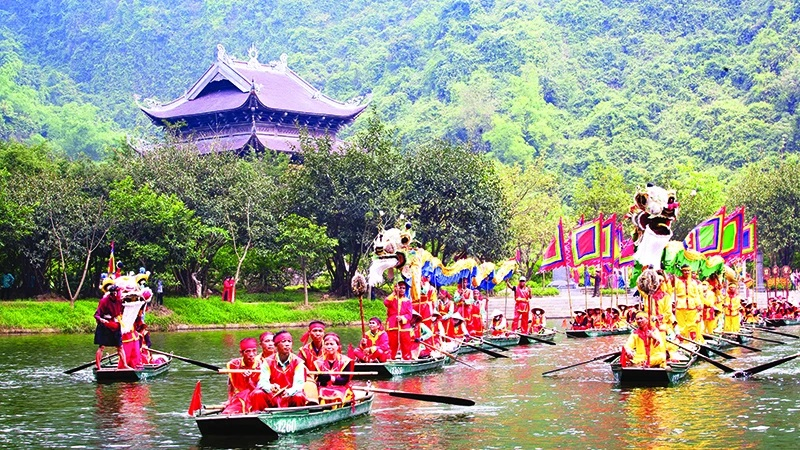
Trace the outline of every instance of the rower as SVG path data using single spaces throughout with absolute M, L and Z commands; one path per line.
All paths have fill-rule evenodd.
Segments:
M 589 319 L 585 311 L 574 311 L 575 316 L 574 316 L 571 329 L 574 330 L 585 330 L 590 328 Z
M 286 331 L 280 331 L 272 338 L 276 348 L 276 354 L 269 358 L 261 365 L 260 378 L 257 385 L 258 389 L 254 391 L 249 398 L 252 411 L 259 411 L 267 408 L 280 407 L 305 406 L 307 402 L 304 390 L 304 386 L 306 379 L 306 366 L 301 358 L 292 353 L 292 335 Z
M 351 400 L 355 397 L 350 386 L 352 375 L 348 375 L 332 373 L 328 374 L 325 373 L 316 375 L 316 381 L 318 392 L 318 404 L 337 403 L 346 402 Z M 314 370 L 320 372 L 338 372 L 353 371 L 353 360 L 341 354 L 341 345 L 339 336 L 335 333 L 326 333 L 323 339 L 323 356 L 314 362 L 315 367 Z
M 432 345 L 433 331 L 428 326 L 423 323 L 422 316 L 417 312 L 413 310 L 411 324 L 413 332 L 412 336 L 413 340 L 411 352 L 413 359 L 427 358 L 430 357 L 430 349 L 428 346 Z M 427 346 L 420 343 L 422 342 L 428 344 Z
M 260 364 L 256 360 L 259 353 L 258 344 L 255 338 L 244 338 L 239 343 L 241 357 L 233 359 L 227 363 L 227 369 L 243 369 L 247 371 L 243 373 L 229 373 L 228 386 L 228 400 L 222 414 L 243 414 L 251 411 L 250 396 L 256 388 L 258 384 L 260 375 Z
M 122 301 L 119 295 L 118 288 L 113 282 L 112 278 L 105 278 L 102 288 L 108 289 L 99 302 L 94 317 L 97 323 L 94 339 L 94 344 L 99 346 L 96 355 L 96 366 L 99 370 L 101 366 L 100 362 L 103 357 L 104 350 L 106 346 L 110 346 L 115 347 L 121 364 L 125 364 L 126 360 L 122 346 L 121 329 L 121 323 L 123 311 Z M 122 368 L 131 368 L 129 367 L 119 367 Z
M 307 368 L 312 369 L 313 367 L 313 361 L 322 356 L 323 337 L 325 333 L 325 326 L 323 322 L 316 320 L 309 322 L 308 330 L 300 339 L 303 345 L 298 351 L 298 355 L 303 361 Z
M 541 308 L 532 308 L 532 315 L 527 334 L 536 334 L 540 333 L 544 330 L 546 326 L 546 322 L 545 311 Z
M 259 337 L 259 341 L 261 348 L 261 353 L 257 356 L 259 363 L 264 361 L 268 358 L 276 353 L 275 345 L 273 341 L 274 333 L 267 331 L 262 333 Z
M 492 312 L 492 322 L 490 328 L 492 336 L 503 336 L 507 334 L 508 330 L 508 326 L 507 321 L 502 311 L 498 309 L 494 309 Z
M 358 361 L 363 362 L 377 362 L 381 363 L 386 362 L 389 358 L 390 351 L 388 334 L 383 328 L 381 320 L 376 317 L 371 317 L 368 322 L 368 330 L 364 334 L 358 348 L 354 349 L 353 354 Z
M 666 352 L 665 341 L 660 331 L 651 325 L 647 313 L 643 312 L 636 313 L 636 321 L 637 327 L 629 337 L 622 350 L 622 360 L 623 366 L 629 365 L 647 367 L 663 367 L 666 361 Z

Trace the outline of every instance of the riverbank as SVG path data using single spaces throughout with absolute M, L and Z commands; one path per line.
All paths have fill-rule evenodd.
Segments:
M 359 299 L 333 300 L 321 299 L 310 302 L 307 308 L 302 301 L 271 301 L 261 302 L 251 301 L 223 302 L 218 298 L 202 299 L 181 297 L 164 299 L 164 306 L 155 308 L 147 313 L 146 320 L 149 328 L 154 331 L 190 330 L 195 329 L 226 329 L 305 326 L 310 320 L 320 320 L 332 325 L 360 324 Z M 97 300 L 77 300 L 73 309 L 67 301 L 37 301 L 21 300 L 0 302 L 0 333 L 93 333 L 96 325 L 94 314 L 97 307 Z M 373 316 L 385 317 L 385 308 L 380 300 L 364 300 L 364 313 L 366 319 Z

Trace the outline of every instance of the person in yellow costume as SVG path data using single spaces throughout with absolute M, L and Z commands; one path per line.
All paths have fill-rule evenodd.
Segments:
M 703 282 L 701 285 L 703 303 L 702 318 L 703 332 L 709 334 L 713 333 L 716 328 L 718 323 L 717 310 L 717 297 L 719 290 L 709 277 L 708 282 Z
M 660 331 L 650 323 L 647 313 L 643 312 L 636 313 L 636 321 L 637 327 L 632 333 L 623 347 L 623 350 L 627 357 L 628 365 L 648 367 L 664 367 L 666 360 L 666 352 L 665 341 Z
M 703 305 L 700 288 L 691 275 L 691 268 L 687 265 L 681 266 L 681 276 L 675 280 L 674 288 L 676 316 L 681 335 L 697 342 L 704 343 L 704 339 L 699 331 L 699 325 L 701 321 L 700 315 Z
M 658 288 L 650 297 L 640 290 L 640 294 L 642 298 L 642 303 L 643 311 L 660 324 L 666 324 L 670 329 L 672 323 L 675 321 L 673 315 L 672 300 L 673 288 L 667 280 L 667 276 L 661 269 L 658 272 L 660 283 Z
M 742 308 L 741 305 L 741 299 L 738 294 L 738 286 L 735 284 L 729 284 L 727 291 L 727 297 L 724 301 L 723 310 L 725 317 L 724 321 L 723 332 L 729 332 L 738 333 L 740 330 L 741 317 L 740 313 Z

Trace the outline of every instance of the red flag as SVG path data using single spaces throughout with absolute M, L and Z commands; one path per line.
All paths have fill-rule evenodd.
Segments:
M 198 380 L 195 387 L 190 403 L 188 411 L 188 415 L 193 417 L 196 411 L 202 409 L 202 401 L 201 386 L 201 382 Z
M 116 271 L 116 267 L 114 253 L 114 243 L 112 240 L 111 244 L 110 257 L 109 256 L 108 267 L 107 272 L 109 276 L 112 276 Z

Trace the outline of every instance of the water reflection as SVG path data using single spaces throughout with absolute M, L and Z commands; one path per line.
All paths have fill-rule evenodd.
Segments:
M 114 384 L 97 384 L 95 388 L 96 403 L 95 412 L 95 421 L 100 435 L 107 437 L 109 443 L 122 443 L 135 446 L 142 445 L 149 445 L 156 431 L 153 421 L 153 414 L 151 410 L 150 385 L 143 383 L 116 383 Z

